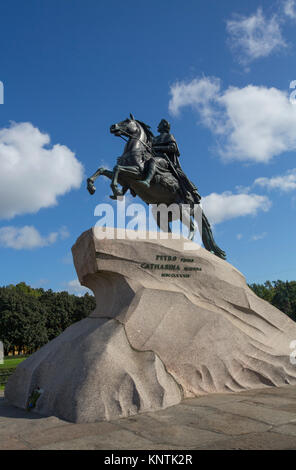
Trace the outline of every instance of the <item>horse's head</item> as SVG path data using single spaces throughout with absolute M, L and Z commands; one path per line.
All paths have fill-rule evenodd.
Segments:
M 138 137 L 139 137 L 140 133 L 141 133 L 141 129 L 138 122 L 135 120 L 132 114 L 130 114 L 130 118 L 128 118 L 118 123 L 111 125 L 110 130 L 110 132 L 116 136 Z

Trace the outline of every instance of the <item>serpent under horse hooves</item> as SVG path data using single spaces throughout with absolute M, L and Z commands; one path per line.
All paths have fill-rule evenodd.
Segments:
M 95 180 L 101 175 L 105 176 L 111 180 L 112 194 L 110 198 L 115 199 L 125 194 L 129 189 L 133 196 L 139 196 L 145 203 L 157 205 L 163 204 L 168 207 L 173 204 L 179 205 L 178 217 L 189 229 L 189 240 L 193 239 L 197 226 L 194 216 L 194 205 L 200 201 L 184 191 L 178 173 L 166 154 L 155 153 L 153 146 L 154 137 L 149 126 L 131 116 L 127 119 L 111 126 L 110 131 L 113 135 L 128 139 L 123 151 L 112 171 L 101 166 L 87 181 L 87 188 L 90 194 L 94 194 L 96 189 L 94 185 Z M 202 240 L 205 248 L 222 259 L 227 259 L 224 251 L 218 247 L 214 240 L 209 222 L 199 205 L 202 221 Z M 156 217 L 157 225 L 163 230 L 171 232 L 170 223 L 172 219 L 167 220 L 165 228 L 158 217 Z M 148 184 L 147 182 L 147 173 L 150 173 Z M 153 173 L 150 172 L 153 167 Z

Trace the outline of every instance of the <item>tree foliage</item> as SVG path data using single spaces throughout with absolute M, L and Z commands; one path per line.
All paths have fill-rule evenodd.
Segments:
M 263 284 L 257 284 L 255 283 L 248 286 L 254 291 L 256 295 L 269 302 L 277 308 L 289 316 L 292 320 L 296 321 L 296 281 L 284 281 L 278 280 L 273 282 L 267 281 Z
M 16 285 L 9 285 L 5 287 L 0 287 L 0 339 L 4 345 L 4 351 L 6 355 L 10 352 L 20 351 L 33 352 L 60 334 L 72 324 L 88 316 L 95 307 L 95 298 L 87 293 L 82 298 L 65 292 L 53 292 L 52 290 L 34 289 L 23 282 Z M 254 283 L 249 286 L 259 297 L 267 301 L 296 321 L 296 281 L 285 282 L 278 280 L 273 282 L 267 281 L 263 284 Z
M 71 324 L 88 316 L 95 307 L 95 300 L 93 296 L 86 294 L 82 297 L 78 297 L 65 292 L 53 292 L 52 290 L 34 289 L 22 282 L 16 286 L 12 285 L 0 288 L 0 339 L 4 345 L 4 351 L 6 355 L 10 352 L 20 351 L 33 352 L 61 333 Z

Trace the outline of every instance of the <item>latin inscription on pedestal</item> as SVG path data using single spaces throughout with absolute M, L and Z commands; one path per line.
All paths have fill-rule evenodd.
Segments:
M 141 268 L 147 270 L 159 271 L 162 278 L 163 277 L 178 277 L 187 278 L 191 277 L 191 272 L 201 271 L 202 268 L 193 265 L 195 259 L 182 257 L 162 255 L 156 255 L 155 259 L 153 263 L 145 262 L 141 264 Z

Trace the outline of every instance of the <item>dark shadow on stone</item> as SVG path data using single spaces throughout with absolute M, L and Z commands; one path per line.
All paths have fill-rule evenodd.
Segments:
M 44 418 L 43 419 L 47 416 L 40 415 L 34 412 L 29 412 L 25 410 L 15 407 L 9 404 L 7 400 L 6 401 L 4 397 L 0 397 L 0 419 L 3 418 L 7 418 L 28 419 L 32 419 L 32 420 Z

